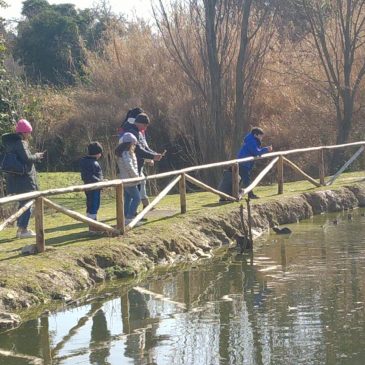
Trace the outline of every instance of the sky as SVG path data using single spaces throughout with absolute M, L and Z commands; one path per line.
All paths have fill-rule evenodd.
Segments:
M 118 13 L 122 13 L 129 16 L 132 16 L 136 14 L 140 17 L 147 19 L 150 19 L 152 16 L 151 4 L 151 0 L 108 0 L 113 12 Z M 22 2 L 25 0 L 5 0 L 9 6 L 9 7 L 5 9 L 1 9 L 1 16 L 8 20 L 17 19 L 21 18 Z M 76 5 L 76 7 L 81 9 L 86 8 L 90 8 L 96 3 L 95 0 L 48 0 L 49 4 L 71 3 Z

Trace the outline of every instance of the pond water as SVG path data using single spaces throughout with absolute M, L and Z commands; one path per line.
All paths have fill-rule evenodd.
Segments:
M 138 364 L 185 364 L 189 365 L 240 364 L 314 364 L 365 364 L 365 224 L 364 209 L 322 216 L 290 226 L 294 233 L 289 237 L 272 235 L 261 237 L 252 255 L 240 255 L 233 249 L 224 252 L 218 257 L 149 279 L 130 289 L 114 288 L 111 295 L 96 298 L 92 301 L 26 322 L 20 328 L 0 335 L 0 364 L 9 365 L 38 364 L 68 365 L 89 364 L 103 365 Z M 338 224 L 332 222 L 337 218 Z

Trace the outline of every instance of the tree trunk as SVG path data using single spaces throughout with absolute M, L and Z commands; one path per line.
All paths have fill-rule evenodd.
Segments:
M 350 88 L 345 88 L 342 92 L 343 114 L 337 112 L 337 129 L 336 144 L 343 144 L 348 142 L 349 136 L 351 131 L 353 115 L 353 104 L 351 92 Z M 345 162 L 345 149 L 335 149 L 332 156 L 331 167 L 331 173 L 335 173 Z
M 234 120 L 233 132 L 235 132 L 233 139 L 237 145 L 236 148 L 242 139 L 242 135 L 248 129 L 244 104 L 244 65 L 249 41 L 248 37 L 249 21 L 250 14 L 251 10 L 252 0 L 247 0 L 243 2 L 243 9 L 241 27 L 240 43 L 240 47 L 236 67 L 236 82 L 235 99 L 236 97 Z
M 207 160 L 216 160 L 225 153 L 224 148 L 224 131 L 225 133 L 222 106 L 222 91 L 221 68 L 218 57 L 216 29 L 215 25 L 216 17 L 216 7 L 217 1 L 206 0 L 204 1 L 205 13 L 205 33 L 208 57 L 208 62 L 210 81 L 209 104 L 210 123 L 211 128 L 209 133 L 212 137 L 211 142 L 211 156 L 206 156 Z

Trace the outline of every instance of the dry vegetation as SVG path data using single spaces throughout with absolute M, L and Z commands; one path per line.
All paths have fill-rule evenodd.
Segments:
M 207 50 L 201 25 L 193 21 L 199 18 L 191 12 L 192 19 L 187 18 L 188 8 L 175 7 L 167 14 L 155 11 L 160 31 L 141 22 L 112 24 L 108 30 L 108 36 L 97 52 L 88 52 L 85 76 L 75 87 L 59 90 L 29 87 L 28 94 L 37 99 L 39 105 L 35 118 L 37 130 L 36 145 L 49 151 L 47 167 L 49 171 L 77 169 L 77 161 L 84 152 L 88 141 L 98 139 L 104 144 L 106 151 L 104 162 L 108 176 L 116 175 L 113 151 L 117 142 L 116 130 L 128 109 L 139 104 L 150 114 L 153 124 L 149 131 L 151 146 L 157 150 L 168 150 L 167 159 L 158 166 L 160 170 L 170 169 L 234 157 L 244 132 L 254 125 L 259 125 L 267 131 L 266 142 L 274 145 L 275 151 L 303 146 L 336 143 L 338 133 L 336 111 L 326 78 L 310 33 L 295 37 L 292 29 L 276 27 L 273 16 L 262 15 L 258 9 L 251 10 L 248 26 L 248 34 L 257 28 L 257 32 L 248 45 L 245 62 L 245 80 L 250 80 L 249 85 L 245 85 L 244 111 L 241 122 L 235 115 L 237 97 L 236 82 L 240 28 L 235 25 L 243 12 L 221 21 L 218 45 L 227 37 L 231 43 L 219 54 L 222 70 L 222 110 L 218 124 L 212 123 L 210 88 L 212 82 L 207 65 Z M 364 86 L 362 82 L 354 100 L 353 123 L 348 141 L 364 139 L 363 105 Z M 316 169 L 316 161 L 308 159 L 299 161 L 309 171 Z M 356 54 L 356 60 L 361 59 L 364 52 L 360 46 Z M 355 61 L 354 75 L 362 65 Z M 206 177 L 215 183 L 218 175 Z M 172 41 L 178 41 L 175 55 Z M 179 54 L 186 52 L 184 60 L 179 60 Z M 267 16 L 259 27 L 262 16 Z M 251 58 L 258 64 L 253 66 Z

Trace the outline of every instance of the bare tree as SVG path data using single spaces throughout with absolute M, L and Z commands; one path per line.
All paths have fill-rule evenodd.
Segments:
M 200 115 L 206 107 L 206 117 L 194 129 L 201 151 L 202 158 L 206 161 L 230 157 L 242 138 L 242 133 L 248 129 L 248 123 L 247 118 L 250 98 L 254 95 L 254 89 L 257 82 L 270 36 L 269 31 L 272 13 L 269 7 L 263 2 L 248 0 L 171 0 L 168 6 L 165 1 L 159 0 L 154 9 L 155 19 L 170 54 L 184 72 L 193 93 L 198 94 L 202 104 Z
M 241 19 L 239 45 L 239 50 L 236 62 L 235 99 L 234 132 L 240 135 L 248 129 L 251 106 L 260 76 L 260 72 L 264 64 L 266 51 L 272 39 L 273 34 L 273 20 L 275 16 L 276 4 L 259 3 L 259 1 L 245 0 L 241 0 L 239 12 Z
M 359 88 L 365 74 L 365 60 L 363 56 L 365 48 L 365 0 L 331 0 L 324 2 L 320 0 L 294 0 L 297 6 L 305 16 L 308 23 L 311 36 L 318 55 L 320 64 L 325 74 L 325 87 L 330 96 L 336 111 L 336 117 L 337 145 L 348 141 L 353 122 L 354 110 L 354 105 Z M 341 163 L 342 158 L 337 151 L 333 158 L 333 168 L 337 163 Z

